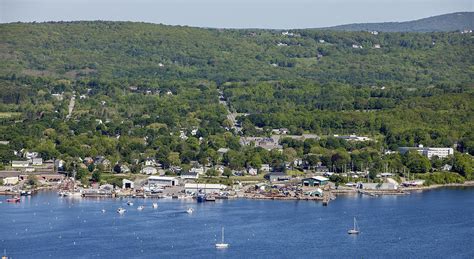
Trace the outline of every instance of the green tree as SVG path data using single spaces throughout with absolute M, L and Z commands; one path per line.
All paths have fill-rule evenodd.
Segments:
M 415 173 L 425 173 L 429 171 L 431 167 L 430 161 L 424 156 L 415 151 L 408 151 L 404 156 L 405 164 L 410 171 L 410 172 Z
M 92 178 L 90 179 L 94 182 L 100 183 L 102 174 L 101 173 L 100 171 L 96 171 L 92 173 Z
M 230 178 L 232 176 L 232 172 L 231 169 L 230 169 L 226 167 L 225 167 L 222 175 L 228 178 Z
M 36 176 L 34 175 L 29 175 L 27 178 L 27 179 L 26 183 L 31 186 L 37 186 L 38 184 L 38 180 Z

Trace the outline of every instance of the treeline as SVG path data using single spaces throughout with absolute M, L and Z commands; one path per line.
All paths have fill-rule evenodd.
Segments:
M 188 167 L 192 161 L 211 164 L 222 163 L 235 170 L 268 163 L 278 168 L 299 158 L 313 166 L 320 163 L 339 172 L 351 168 L 358 170 L 369 168 L 374 172 L 382 172 L 387 164 L 396 172 L 409 171 L 419 173 L 440 170 L 440 165 L 418 157 L 386 156 L 382 151 L 403 146 L 455 146 L 458 151 L 454 170 L 469 179 L 472 157 L 461 153 L 474 154 L 474 126 L 472 50 L 474 40 L 469 34 L 451 33 L 383 33 L 295 30 L 284 34 L 277 30 L 221 30 L 122 22 L 75 22 L 69 23 L 0 24 L 0 114 L 17 113 L 21 115 L 0 117 L 0 139 L 11 143 L 0 148 L 2 162 L 8 163 L 14 150 L 28 149 L 40 152 L 43 158 L 61 158 L 70 161 L 87 156 L 107 156 L 111 161 L 133 165 L 149 157 L 154 157 L 167 167 L 174 165 Z M 315 133 L 324 136 L 322 140 L 299 142 L 283 140 L 283 153 L 239 145 L 240 136 L 269 135 L 273 128 L 288 128 L 291 134 Z M 364 144 L 340 143 L 329 136 L 352 133 L 370 136 L 378 141 Z M 250 114 L 237 118 L 244 132 L 234 131 L 225 106 L 218 102 L 221 90 L 231 112 Z M 74 95 L 76 100 L 72 116 L 68 117 L 68 105 Z M 218 153 L 219 148 L 229 148 L 225 155 Z

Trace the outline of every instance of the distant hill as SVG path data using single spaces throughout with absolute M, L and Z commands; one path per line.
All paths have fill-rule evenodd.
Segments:
M 359 23 L 343 25 L 325 28 L 326 29 L 345 31 L 370 31 L 393 32 L 443 32 L 467 30 L 474 30 L 474 12 L 459 12 L 457 13 L 453 13 L 430 17 L 412 21 L 400 22 L 369 23 Z

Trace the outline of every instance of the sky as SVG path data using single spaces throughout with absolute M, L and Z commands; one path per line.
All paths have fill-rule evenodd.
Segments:
M 21 21 L 26 22 L 91 20 L 133 21 L 204 27 L 227 28 L 273 28 L 278 29 L 323 27 L 351 23 L 402 21 L 412 20 L 442 14 L 463 11 L 474 11 L 474 0 L 0 0 L 0 23 L 4 23 Z

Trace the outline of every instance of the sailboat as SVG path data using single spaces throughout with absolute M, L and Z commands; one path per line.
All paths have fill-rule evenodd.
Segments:
M 353 229 L 348 230 L 348 234 L 359 234 L 359 229 L 358 231 L 356 219 L 354 216 L 354 224 Z
M 215 247 L 219 249 L 228 248 L 229 245 L 226 243 L 224 243 L 224 227 L 222 227 L 222 236 L 221 243 L 216 243 Z

